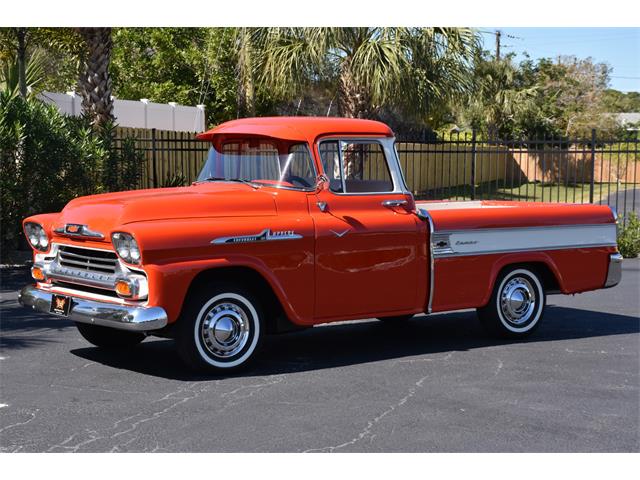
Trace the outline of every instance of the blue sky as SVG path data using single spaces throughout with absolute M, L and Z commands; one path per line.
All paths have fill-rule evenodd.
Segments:
M 501 53 L 515 52 L 518 60 L 524 58 L 523 53 L 527 52 L 532 59 L 562 55 L 574 55 L 580 58 L 592 57 L 596 62 L 605 62 L 613 68 L 611 75 L 611 87 L 623 91 L 640 91 L 640 28 L 535 28 L 484 27 L 479 29 L 483 32 L 494 31 L 498 29 L 502 32 L 501 41 Z M 482 33 L 484 40 L 484 49 L 495 51 L 495 36 L 489 33 Z

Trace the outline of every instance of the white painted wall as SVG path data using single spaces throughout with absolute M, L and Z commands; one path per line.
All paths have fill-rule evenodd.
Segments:
M 118 124 L 124 127 L 156 129 L 173 131 L 200 132 L 205 131 L 205 112 L 204 105 L 190 106 L 177 105 L 174 101 L 167 104 L 152 103 L 145 99 L 138 101 L 114 99 L 114 115 Z M 81 98 L 72 92 L 63 93 L 45 92 L 38 95 L 41 100 L 47 103 L 56 105 L 63 114 L 78 116 L 82 113 Z

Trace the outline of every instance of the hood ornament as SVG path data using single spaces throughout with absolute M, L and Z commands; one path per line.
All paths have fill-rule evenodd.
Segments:
M 76 237 L 95 238 L 102 239 L 105 237 L 101 232 L 90 230 L 87 225 L 79 224 L 72 224 L 70 223 L 58 228 L 54 229 L 54 232 L 61 235 Z

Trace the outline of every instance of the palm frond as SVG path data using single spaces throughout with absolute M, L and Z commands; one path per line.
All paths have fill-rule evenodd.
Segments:
M 26 58 L 25 73 L 25 82 L 29 94 L 33 94 L 37 93 L 38 84 L 41 84 L 45 77 L 45 59 L 44 52 L 40 49 L 36 49 Z M 0 89 L 7 93 L 12 97 L 19 95 L 19 68 L 17 56 L 15 55 L 4 60 L 0 68 Z

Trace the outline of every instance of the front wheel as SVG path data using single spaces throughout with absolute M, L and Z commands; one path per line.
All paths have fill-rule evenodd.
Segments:
M 236 371 L 247 366 L 257 353 L 264 334 L 262 309 L 258 297 L 239 285 L 216 283 L 201 288 L 190 295 L 179 322 L 176 337 L 178 352 L 182 360 L 194 370 L 215 373 Z
M 530 335 L 539 325 L 546 302 L 546 295 L 539 277 L 534 271 L 524 268 L 515 267 L 503 272 L 497 278 L 489 303 L 476 311 L 484 327 L 491 333 L 500 337 L 519 338 Z

